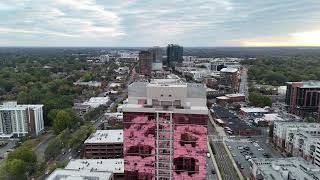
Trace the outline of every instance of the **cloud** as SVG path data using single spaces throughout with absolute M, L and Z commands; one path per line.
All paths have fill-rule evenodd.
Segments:
M 64 37 L 75 38 L 85 37 L 89 38 L 104 37 L 115 37 L 125 35 L 120 26 L 121 18 L 115 13 L 111 11 L 105 10 L 104 6 L 99 5 L 93 0 L 48 0 L 45 2 L 42 0 L 29 0 L 16 6 L 14 12 L 12 8 L 7 8 L 7 15 L 0 16 L 0 33 L 7 33 L 15 34 L 20 37 L 31 34 L 37 34 L 43 36 L 55 36 L 58 38 Z M 5 8 L 8 4 L 1 5 Z
M 157 45 L 164 46 L 168 43 L 179 43 L 185 46 L 226 46 L 231 45 L 278 44 L 283 45 L 295 42 L 301 42 L 315 44 L 320 40 L 312 37 L 317 35 L 320 13 L 320 1 L 308 0 L 293 1 L 289 0 L 271 0 L 267 1 L 237 0 L 195 0 L 189 1 L 179 0 L 99 0 L 4 0 L 0 2 L 0 45 L 51 45 L 54 41 L 54 45 L 87 46 L 150 46 Z

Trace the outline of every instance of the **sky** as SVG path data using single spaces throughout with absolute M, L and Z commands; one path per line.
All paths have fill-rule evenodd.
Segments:
M 0 0 L 0 46 L 94 46 L 113 47 L 117 46 L 130 47 L 165 46 L 170 43 L 174 43 L 189 47 L 204 46 L 320 46 L 320 0 Z

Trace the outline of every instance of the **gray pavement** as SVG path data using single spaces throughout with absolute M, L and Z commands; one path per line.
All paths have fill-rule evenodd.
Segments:
M 17 142 L 17 140 L 0 140 L 5 142 L 9 143 L 8 144 L 1 148 L 0 149 L 0 162 L 2 159 L 2 157 L 3 159 L 6 153 L 9 149 L 13 149 L 15 146 Z
M 213 169 L 215 173 L 217 171 L 215 170 L 211 159 L 212 157 L 209 158 L 207 158 L 206 163 L 206 168 L 207 172 L 206 175 L 207 175 L 206 179 L 209 180 L 214 180 L 218 179 L 216 174 L 213 174 L 212 171 Z
M 231 160 L 227 153 L 226 149 L 224 147 L 223 143 L 218 141 L 213 141 L 214 150 L 215 152 L 215 156 L 217 163 L 219 169 L 223 180 L 235 180 L 239 179 L 238 175 L 235 169 L 234 168 Z
M 43 162 L 44 160 L 44 153 L 51 139 L 53 139 L 55 137 L 53 133 L 54 132 L 47 132 L 49 133 L 44 135 L 45 137 L 33 150 L 37 156 L 38 160 L 38 161 Z

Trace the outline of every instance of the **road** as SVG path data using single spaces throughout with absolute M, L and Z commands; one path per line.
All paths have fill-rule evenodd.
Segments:
M 238 175 L 234 167 L 230 158 L 227 153 L 222 141 L 212 141 L 213 147 L 214 145 L 215 157 L 219 168 L 220 174 L 221 172 L 222 179 L 227 180 L 235 180 L 239 179 Z
M 13 149 L 15 146 L 17 142 L 17 140 L 2 140 L 8 143 L 6 144 L 8 145 L 3 146 L 5 147 L 0 148 L 0 161 L 2 160 L 1 158 L 4 158 L 5 154 L 9 149 Z
M 212 170 L 214 170 L 214 167 L 211 159 L 212 157 L 211 158 L 207 158 L 206 163 L 206 168 L 207 172 L 206 177 L 207 175 L 206 179 L 209 180 L 215 180 L 217 179 L 216 174 L 212 174 Z
M 48 145 L 51 139 L 53 139 L 55 137 L 53 133 L 54 132 L 48 132 L 48 133 L 43 135 L 44 137 L 44 138 L 37 146 L 32 149 L 35 153 L 37 155 L 38 161 L 43 162 L 44 160 L 44 152 Z
M 222 128 L 221 128 L 215 124 L 211 115 L 212 114 L 209 114 L 210 122 L 209 120 L 208 127 L 208 136 L 212 142 L 214 149 L 216 161 L 219 168 L 221 175 L 224 180 L 234 180 L 239 179 L 238 175 L 226 150 L 223 144 L 223 138 L 226 138 L 226 136 Z
M 246 98 L 246 101 L 248 101 L 249 92 L 247 91 L 249 90 L 248 87 L 248 74 L 247 76 L 248 69 L 244 67 L 243 68 L 241 71 L 241 80 L 239 89 L 239 93 L 244 94 Z

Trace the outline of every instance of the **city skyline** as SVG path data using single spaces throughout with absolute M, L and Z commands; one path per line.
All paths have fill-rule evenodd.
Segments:
M 187 47 L 200 46 L 320 46 L 320 30 L 318 25 L 320 11 L 320 2 L 312 0 L 303 0 L 294 2 L 289 0 L 254 1 L 216 0 L 200 0 L 189 2 L 178 0 L 160 2 L 156 1 L 124 0 L 120 2 L 96 0 L 47 0 L 43 1 L 37 0 L 13 0 L 0 3 L 1 22 L 0 29 L 1 46 L 99 46 L 110 47 L 114 46 L 125 47 L 142 47 L 158 45 L 163 47 L 171 43 L 177 43 Z

